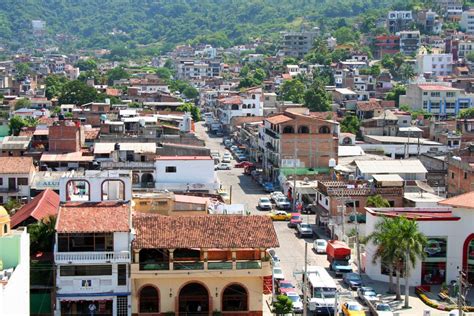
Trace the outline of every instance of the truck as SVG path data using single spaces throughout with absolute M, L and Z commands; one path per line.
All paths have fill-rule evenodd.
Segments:
M 327 255 L 327 259 L 330 263 L 330 270 L 335 272 L 336 276 L 341 276 L 343 273 L 352 272 L 352 268 L 349 262 L 351 255 L 351 250 L 346 243 L 336 240 L 332 240 L 328 242 L 326 250 Z
M 307 284 L 308 292 L 308 308 L 313 315 L 334 315 L 334 312 L 336 304 L 336 299 L 337 285 L 334 279 L 329 274 L 323 266 L 308 266 L 307 270 L 308 280 Z M 305 281 L 303 274 L 303 282 Z

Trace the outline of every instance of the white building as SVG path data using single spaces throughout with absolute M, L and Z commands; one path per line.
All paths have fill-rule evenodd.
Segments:
M 158 156 L 155 161 L 155 188 L 159 190 L 167 190 L 177 192 L 193 191 L 198 192 L 213 192 L 219 188 L 219 183 L 214 170 L 214 161 L 212 157 L 208 156 Z
M 373 175 L 392 174 L 397 174 L 406 181 L 409 180 L 425 180 L 427 171 L 419 159 L 411 159 L 409 160 L 384 160 L 380 161 L 374 160 L 363 161 L 359 160 L 355 160 L 356 168 L 356 176 L 368 181 L 373 178 Z
M 30 199 L 30 185 L 34 176 L 35 168 L 33 164 L 33 159 L 30 157 L 0 157 L 0 204 L 6 203 L 10 199 L 23 199 L 21 198 Z
M 452 72 L 453 57 L 451 53 L 433 53 L 431 54 L 421 54 L 417 55 L 416 59 L 417 69 L 417 73 L 421 75 L 427 73 L 431 74 L 435 76 L 446 76 L 451 74 Z
M 458 196 L 439 202 L 439 204 L 446 207 L 410 208 L 391 208 L 373 209 L 367 208 L 366 227 L 366 234 L 373 232 L 376 224 L 381 220 L 382 216 L 392 217 L 397 216 L 404 216 L 417 221 L 419 229 L 428 239 L 428 244 L 425 249 L 426 257 L 423 262 L 419 261 L 410 269 L 409 286 L 417 286 L 422 284 L 433 285 L 449 284 L 450 280 L 456 280 L 458 276 L 458 267 L 462 267 L 467 273 L 469 282 L 474 282 L 474 237 L 472 226 L 474 219 L 474 191 L 466 194 Z M 370 242 L 366 247 L 366 254 L 365 271 L 371 279 L 388 282 L 389 277 L 387 268 L 378 259 L 375 263 L 371 262 L 377 248 Z
M 131 314 L 131 285 L 129 276 L 131 259 L 130 248 L 132 238 L 130 225 L 131 221 L 131 180 L 129 176 L 111 176 L 104 172 L 92 172 L 83 177 L 64 177 L 60 179 L 60 193 L 61 205 L 58 215 L 56 226 L 56 241 L 54 251 L 54 258 L 57 272 L 56 279 L 57 290 L 55 315 L 76 314 L 104 314 L 125 316 Z
M 0 268 L 0 315 L 12 315 L 25 316 L 30 315 L 30 263 L 29 248 L 30 244 L 29 235 L 24 227 L 15 230 L 11 230 L 10 225 L 10 218 L 6 210 L 0 206 L 0 262 L 2 266 Z
M 461 30 L 468 34 L 474 34 L 474 10 L 467 10 L 469 11 L 464 11 L 461 16 L 460 26 Z
M 219 100 L 219 103 L 217 111 L 217 116 L 220 122 L 224 127 L 225 129 L 229 129 L 229 126 L 233 117 L 250 116 L 262 116 L 263 114 L 264 104 L 262 96 L 263 96 L 262 89 L 260 88 L 256 88 L 252 89 L 249 89 L 239 95 L 226 98 Z
M 474 52 L 474 42 L 470 40 L 459 40 L 458 45 L 458 57 L 461 58 L 466 58 L 470 53 Z

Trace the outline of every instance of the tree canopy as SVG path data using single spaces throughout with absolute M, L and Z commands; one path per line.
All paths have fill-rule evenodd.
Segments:
M 329 111 L 331 104 L 332 100 L 332 96 L 326 91 L 323 83 L 319 80 L 315 80 L 311 86 L 307 89 L 303 97 L 305 105 L 312 111 L 318 112 L 322 112 Z
M 81 105 L 87 103 L 96 101 L 98 98 L 98 94 L 95 88 L 87 85 L 79 80 L 73 80 L 65 83 L 61 90 L 61 92 L 58 100 L 60 104 L 72 104 Z

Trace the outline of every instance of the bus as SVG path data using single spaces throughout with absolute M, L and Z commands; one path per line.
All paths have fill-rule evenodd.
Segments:
M 309 296 L 308 301 L 309 309 L 312 313 L 316 313 L 317 315 L 324 314 L 334 315 L 336 300 L 337 285 L 335 281 L 329 274 L 324 267 L 318 266 L 311 266 L 307 268 L 308 282 L 308 288 Z

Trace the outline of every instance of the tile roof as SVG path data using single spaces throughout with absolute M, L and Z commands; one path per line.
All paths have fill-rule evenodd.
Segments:
M 17 226 L 24 221 L 31 217 L 37 220 L 40 220 L 48 216 L 57 215 L 59 207 L 60 199 L 59 195 L 51 189 L 47 189 L 37 196 L 30 202 L 21 207 L 11 218 L 11 225 L 13 228 Z
M 86 140 L 93 140 L 97 139 L 100 131 L 100 128 L 93 128 L 88 130 L 85 130 L 84 134 Z
M 382 109 L 381 103 L 376 100 L 370 100 L 368 101 L 363 101 L 357 102 L 357 109 L 360 111 L 372 111 L 376 109 Z
M 463 89 L 459 89 L 447 86 L 432 84 L 419 84 L 418 86 L 421 90 L 426 91 L 460 91 Z
M 28 174 L 33 166 L 33 157 L 0 157 L 0 174 Z
M 129 204 L 110 202 L 102 202 L 98 203 L 90 202 L 78 203 L 70 202 L 60 207 L 56 227 L 56 231 L 59 233 L 75 233 L 98 232 L 127 232 L 130 230 L 129 221 Z
M 474 209 L 474 191 L 472 191 L 467 193 L 449 198 L 442 201 L 438 202 L 438 204 L 443 205 L 454 206 L 452 207 L 469 208 Z
M 48 152 L 42 154 L 40 160 L 42 162 L 59 162 L 57 161 L 66 162 L 91 162 L 94 160 L 94 156 L 87 155 L 83 155 L 83 152 L 79 151 L 77 152 L 73 152 L 62 154 L 56 154 Z
M 287 122 L 293 120 L 293 119 L 285 115 L 279 114 L 281 115 L 271 116 L 273 117 L 268 117 L 266 120 L 272 124 L 279 124 Z
M 273 224 L 270 218 L 266 216 L 252 215 L 247 216 L 231 215 L 209 215 L 187 216 L 165 216 L 153 214 L 133 214 L 133 226 L 136 231 L 136 237 L 131 246 L 136 249 L 149 248 L 162 248 L 166 249 L 179 248 L 264 248 L 279 247 L 279 242 Z

